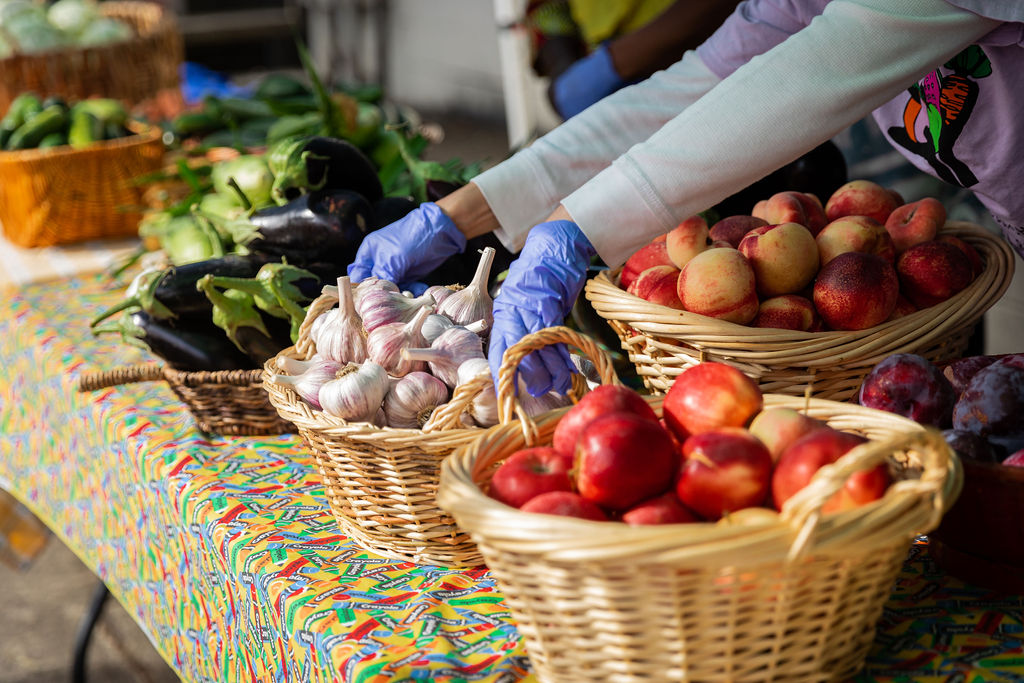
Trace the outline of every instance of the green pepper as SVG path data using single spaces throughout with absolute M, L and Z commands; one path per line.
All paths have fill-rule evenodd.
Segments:
M 127 124 L 128 120 L 128 113 L 122 103 L 116 99 L 108 98 L 89 98 L 91 99 L 82 100 L 74 105 L 73 110 L 79 110 L 89 112 L 106 125 L 107 124 L 115 124 L 123 126 Z
M 59 105 L 51 105 L 26 121 L 12 133 L 7 142 L 6 148 L 10 150 L 28 149 L 36 147 L 45 136 L 51 133 L 62 131 L 67 126 L 68 114 L 65 108 Z
M 90 111 L 76 107 L 71 114 L 71 123 L 68 132 L 68 141 L 71 146 L 77 148 L 84 148 L 104 138 L 104 123 Z

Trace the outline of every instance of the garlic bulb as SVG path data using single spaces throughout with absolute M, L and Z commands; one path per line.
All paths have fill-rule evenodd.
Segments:
M 491 247 L 485 247 L 472 282 L 464 289 L 453 293 L 438 305 L 438 312 L 449 318 L 458 325 L 465 325 L 475 321 L 484 319 L 488 331 L 493 323 L 492 300 L 488 291 L 488 281 L 492 262 L 496 251 Z
M 525 385 L 520 379 L 519 384 L 519 401 L 524 411 L 528 416 L 533 417 L 564 406 L 570 405 L 572 402 L 569 396 L 557 393 L 552 391 L 537 397 L 531 396 L 527 390 Z
M 310 327 L 310 337 L 316 346 L 319 355 L 343 363 L 360 363 L 366 360 L 367 354 L 363 328 L 354 306 L 351 287 L 347 276 L 338 277 L 339 305 L 318 317 Z
M 431 373 L 452 388 L 458 385 L 458 368 L 464 362 L 472 358 L 486 358 L 483 352 L 483 346 L 480 337 L 463 327 L 456 326 L 446 330 L 431 344 L 430 348 L 406 348 L 402 350 L 403 357 L 412 360 L 428 361 Z
M 368 334 L 380 326 L 392 323 L 408 323 L 423 306 L 433 306 L 433 300 L 428 293 L 416 298 L 405 297 L 401 293 L 388 291 L 380 288 L 374 288 L 366 292 L 361 298 L 357 309 L 362 321 L 363 327 Z
M 289 386 L 304 400 L 317 409 L 322 409 L 318 397 L 321 386 L 335 378 L 336 374 L 342 367 L 340 363 L 332 360 L 323 358 L 305 362 L 278 357 L 278 366 L 282 365 L 282 360 L 292 361 L 297 364 L 301 363 L 306 366 L 305 370 L 293 376 L 278 374 L 273 375 L 272 379 L 273 383 Z
M 413 371 L 392 384 L 391 389 L 385 398 L 383 407 L 386 418 L 386 423 L 389 427 L 418 429 L 422 428 L 435 408 L 448 400 L 448 388 L 441 380 L 425 372 Z
M 372 276 L 361 281 L 357 284 L 353 295 L 356 307 L 358 308 L 363 295 L 370 291 L 378 289 L 385 291 L 398 292 L 399 288 L 395 283 Z
M 447 287 L 438 285 L 434 285 L 427 288 L 425 293 L 430 293 L 436 305 L 439 305 L 457 291 Z
M 434 314 L 428 316 L 422 329 L 422 333 L 428 344 L 432 344 L 435 339 L 444 331 L 457 325 L 444 315 Z M 485 320 L 479 320 L 464 326 L 465 328 L 479 335 L 487 330 L 487 324 Z
M 432 309 L 424 305 L 409 323 L 391 323 L 375 328 L 368 334 L 366 342 L 368 358 L 382 366 L 392 377 L 402 377 L 411 372 L 426 370 L 426 363 L 422 361 L 409 360 L 402 357 L 401 352 L 403 348 L 418 348 L 427 344 L 421 330 Z
M 498 423 L 498 408 L 495 388 L 493 382 L 489 382 L 484 388 L 473 400 L 469 407 L 468 412 L 475 424 L 484 427 L 492 426 Z M 487 359 L 473 358 L 462 363 L 458 368 L 458 384 L 462 385 L 482 374 L 490 375 L 490 369 Z
M 323 410 L 329 414 L 350 421 L 369 421 L 374 418 L 389 388 L 389 382 L 385 369 L 372 361 L 366 361 L 360 365 L 350 363 L 340 369 L 332 380 L 327 382 L 320 387 L 318 398 Z

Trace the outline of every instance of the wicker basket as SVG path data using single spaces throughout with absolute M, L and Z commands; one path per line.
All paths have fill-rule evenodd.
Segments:
M 113 1 L 100 4 L 100 11 L 106 16 L 124 21 L 134 28 L 136 36 L 128 40 L 96 47 L 66 49 L 31 55 L 14 55 L 0 60 L 0 111 L 5 111 L 16 96 L 27 91 L 35 92 L 41 96 L 58 95 L 70 100 L 84 99 L 93 96 L 113 97 L 133 106 L 164 94 L 180 99 L 178 68 L 183 60 L 183 41 L 174 16 L 157 3 Z
M 157 171 L 161 165 L 164 149 L 160 128 L 137 126 L 132 136 L 95 143 L 86 148 L 76 149 L 66 145 L 55 148 L 0 152 L 0 223 L 8 240 L 22 247 L 36 247 L 72 243 L 93 239 L 129 236 L 137 233 L 144 190 L 133 181 L 140 176 Z
M 485 376 L 457 388 L 445 411 L 436 411 L 422 430 L 380 427 L 367 423 L 350 423 L 312 407 L 286 386 L 273 383 L 269 377 L 278 372 L 276 357 L 266 364 L 264 389 L 281 417 L 295 424 L 314 456 L 325 485 L 329 506 L 344 534 L 364 548 L 379 555 L 407 561 L 451 567 L 480 565 L 482 560 L 475 545 L 435 503 L 441 461 L 454 450 L 482 433 L 480 428 L 451 427 L 457 416 L 491 379 Z M 296 344 L 278 355 L 305 360 L 316 352 L 308 334 L 313 320 L 337 304 L 337 297 L 324 294 L 310 305 Z
M 845 400 L 855 395 L 865 375 L 883 358 L 894 353 L 915 353 L 937 363 L 962 356 L 974 324 L 1001 297 L 1012 279 L 1014 260 L 1008 244 L 979 226 L 961 222 L 950 222 L 941 233 L 955 235 L 973 246 L 985 261 L 985 270 L 965 289 L 944 302 L 863 331 L 804 332 L 744 326 L 654 304 L 624 291 L 618 285 L 618 273 L 603 272 L 586 283 L 586 296 L 600 316 L 609 322 L 646 385 L 654 392 L 666 392 L 676 376 L 689 367 L 703 360 L 723 362 L 737 367 L 757 381 L 764 392 L 803 396 L 807 392 L 818 398 Z
M 538 679 L 547 683 L 691 681 L 726 683 L 813 682 L 846 680 L 862 666 L 884 604 L 914 536 L 934 528 L 962 483 L 960 466 L 939 433 L 896 415 L 821 399 L 765 395 L 765 405 L 795 407 L 840 429 L 863 433 L 873 440 L 819 471 L 812 483 L 787 502 L 783 514 L 743 524 L 705 523 L 640 527 L 521 512 L 491 499 L 484 492 L 497 465 L 521 447 L 548 443 L 565 408 L 537 419 L 531 441 L 518 424 L 494 427 L 444 462 L 438 500 L 476 540 L 508 603 Z M 819 508 L 855 471 L 890 461 L 903 474 L 882 499 L 852 511 L 822 515 Z M 558 335 L 527 339 L 507 352 L 506 364 L 540 344 L 559 340 Z M 499 393 L 505 406 L 510 383 L 499 381 Z M 650 398 L 651 404 L 660 414 L 661 398 Z
M 282 419 L 270 404 L 262 387 L 262 370 L 237 370 L 206 372 L 186 372 L 152 363 L 135 365 L 104 372 L 88 373 L 81 376 L 78 383 L 78 391 L 91 391 L 102 388 L 138 382 L 166 380 L 173 392 L 186 404 L 201 431 L 228 436 L 245 436 L 272 435 L 293 432 L 294 426 Z

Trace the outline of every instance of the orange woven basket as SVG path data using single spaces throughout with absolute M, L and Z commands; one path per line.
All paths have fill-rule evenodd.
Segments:
M 0 152 L 0 221 L 8 241 L 23 247 L 36 247 L 72 243 L 93 239 L 136 235 L 144 189 L 135 183 L 135 178 L 159 170 L 164 152 L 161 131 L 155 127 L 136 127 L 136 135 L 96 143 L 80 150 L 67 146 L 6 152 Z
M 183 41 L 174 16 L 155 2 L 101 2 L 100 10 L 104 16 L 124 21 L 134 29 L 136 36 L 128 40 L 95 47 L 66 49 L 32 55 L 16 55 L 0 60 L 0 111 L 5 111 L 16 96 L 28 90 L 41 96 L 58 95 L 68 99 L 83 99 L 93 96 L 109 97 L 122 100 L 132 107 L 166 92 L 180 101 L 178 69 L 183 60 Z

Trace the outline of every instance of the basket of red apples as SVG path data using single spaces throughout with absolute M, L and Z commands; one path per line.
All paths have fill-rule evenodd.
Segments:
M 666 396 L 644 397 L 617 382 L 609 361 L 594 343 L 565 328 L 552 328 L 530 336 L 507 351 L 497 387 L 503 422 L 449 456 L 443 465 L 438 501 L 472 536 L 503 591 L 538 678 L 545 682 L 724 681 L 743 682 L 845 680 L 861 667 L 884 604 L 914 536 L 934 528 L 959 489 L 962 471 L 940 432 L 893 414 L 829 400 L 763 394 L 753 381 L 733 366 L 709 361 L 681 372 Z M 534 420 L 518 412 L 512 384 L 518 362 L 529 352 L 556 342 L 581 348 L 596 363 L 603 382 L 570 408 L 557 409 Z
M 962 356 L 974 325 L 1005 291 L 1013 272 L 1013 252 L 1002 240 L 977 225 L 947 221 L 944 206 L 932 197 L 905 204 L 897 194 L 868 180 L 854 180 L 842 186 L 823 205 L 814 194 L 783 191 L 757 203 L 750 216 L 728 216 L 711 225 L 696 215 L 633 254 L 619 271 L 601 273 L 586 284 L 586 296 L 617 333 L 626 352 L 649 388 L 664 393 L 683 370 L 706 359 L 734 365 L 756 380 L 765 392 L 843 400 L 853 397 L 867 372 L 886 355 L 899 352 L 917 353 L 936 363 Z
M 1024 593 L 1024 473 L 1024 353 L 965 357 L 939 367 L 916 354 L 895 354 L 883 360 L 866 376 L 858 397 L 861 405 L 892 412 L 941 429 L 949 444 L 961 458 L 965 475 L 962 494 L 930 538 L 929 549 L 939 564 L 953 575 L 975 584 L 1014 594 Z

